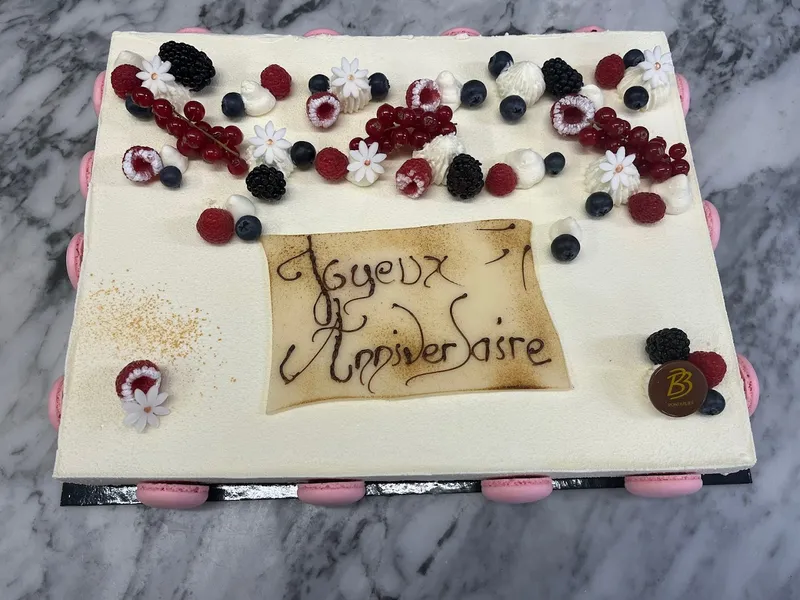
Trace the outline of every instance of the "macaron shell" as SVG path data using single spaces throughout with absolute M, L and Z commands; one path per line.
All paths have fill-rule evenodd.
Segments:
M 708 201 L 703 200 L 703 206 L 706 220 L 713 249 L 716 250 L 721 234 L 721 221 L 720 216 L 715 206 Z
M 147 483 L 143 482 L 138 484 L 136 493 L 137 499 L 143 504 L 155 508 L 178 509 L 186 509 L 195 508 L 206 502 L 208 498 L 209 487 L 204 485 L 159 483 Z
M 703 486 L 702 477 L 698 474 L 677 474 L 673 475 L 638 475 L 625 477 L 625 488 L 633 495 L 650 498 L 670 498 L 693 494 L 700 490 Z
M 66 266 L 69 279 L 74 289 L 77 289 L 83 257 L 84 241 L 84 236 L 81 232 L 73 236 L 68 246 L 66 254 Z
M 455 27 L 445 31 L 440 34 L 442 36 L 457 36 L 462 34 L 466 34 L 467 36 L 476 37 L 482 35 L 476 30 L 471 28 L 461 27 Z
M 347 481 L 345 482 L 336 482 L 314 483 L 298 484 L 297 495 L 298 499 L 302 502 L 314 505 L 331 507 L 348 505 L 359 501 L 364 497 L 366 490 L 365 481 Z
M 106 71 L 102 71 L 97 76 L 94 83 L 92 95 L 92 100 L 95 112 L 98 116 L 100 112 L 104 88 Z
M 187 28 L 182 28 L 177 31 L 177 33 L 189 33 L 204 34 L 211 33 L 209 29 L 202 27 L 185 27 Z
M 312 37 L 322 35 L 327 35 L 336 36 L 341 35 L 336 31 L 331 29 L 323 28 L 318 28 L 309 31 L 304 34 L 304 37 Z
M 481 482 L 481 492 L 484 497 L 494 502 L 510 504 L 518 504 L 536 502 L 549 496 L 553 490 L 553 483 L 550 477 L 531 477 L 529 478 L 510 478 L 485 480 Z
M 754 368 L 747 358 L 740 354 L 737 355 L 739 370 L 740 375 L 743 381 L 745 395 L 747 403 L 749 415 L 753 415 L 759 403 L 760 397 L 760 383 Z
M 64 377 L 60 376 L 53 384 L 50 390 L 48 398 L 48 416 L 51 424 L 55 430 L 58 430 L 60 424 L 62 407 Z
M 592 32 L 602 32 L 606 31 L 606 30 L 598 26 L 586 26 L 575 30 L 573 31 L 577 33 Z
M 79 168 L 79 184 L 81 193 L 85 199 L 88 195 L 88 188 L 91 180 L 93 165 L 94 153 L 93 149 L 82 156 Z
M 691 99 L 690 88 L 688 81 L 682 74 L 676 74 L 676 77 L 679 95 L 684 115 L 685 117 L 688 113 Z

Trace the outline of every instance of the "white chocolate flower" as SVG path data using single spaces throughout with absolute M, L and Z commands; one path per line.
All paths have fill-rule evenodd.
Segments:
M 384 168 L 380 163 L 386 159 L 387 155 L 383 153 L 378 153 L 379 145 L 376 141 L 368 146 L 363 140 L 359 142 L 359 149 L 350 151 L 351 161 L 347 168 L 348 172 L 348 180 L 359 185 L 371 185 L 376 181 L 380 174 L 384 173 Z
M 175 81 L 174 76 L 169 73 L 171 66 L 170 61 L 162 61 L 157 54 L 151 61 L 144 60 L 142 64 L 142 70 L 137 74 L 137 78 L 142 80 L 142 86 L 148 89 L 155 95 L 161 94 L 166 92 L 169 84 Z
M 273 123 L 269 121 L 265 128 L 257 125 L 254 129 L 257 136 L 248 139 L 249 143 L 254 146 L 253 158 L 262 158 L 265 164 L 270 165 L 277 161 L 276 153 L 284 153 L 291 148 L 292 144 L 284 138 L 286 132 L 286 128 L 275 130 Z
M 364 69 L 359 69 L 359 62 L 357 58 L 350 61 L 343 57 L 341 60 L 341 68 L 333 67 L 332 72 L 335 76 L 331 83 L 332 86 L 342 88 L 342 96 L 355 98 L 359 96 L 362 90 L 369 90 L 370 86 L 367 78 L 368 74 L 368 70 Z
M 624 147 L 620 147 L 615 154 L 610 151 L 606 151 L 605 156 L 592 164 L 588 167 L 585 178 L 586 189 L 591 192 L 604 191 L 611 195 L 615 205 L 625 204 L 630 195 L 638 191 L 640 183 L 640 175 L 633 163 L 636 154 L 626 155 Z
M 653 50 L 644 50 L 645 60 L 641 62 L 636 66 L 643 71 L 642 80 L 649 83 L 653 87 L 658 87 L 664 85 L 669 85 L 668 73 L 673 73 L 674 69 L 670 52 L 662 53 L 660 46 L 656 46 Z
M 159 393 L 159 382 L 156 382 L 148 391 L 146 395 L 139 389 L 135 390 L 133 401 L 122 402 L 122 409 L 126 414 L 123 420 L 124 425 L 133 427 L 140 433 L 144 431 L 147 425 L 156 428 L 159 426 L 159 416 L 164 416 L 170 413 L 169 409 L 162 405 L 169 395 L 165 393 Z

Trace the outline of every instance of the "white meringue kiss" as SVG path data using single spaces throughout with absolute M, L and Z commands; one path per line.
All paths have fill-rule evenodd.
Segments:
M 665 181 L 659 183 L 655 183 L 651 186 L 650 191 L 659 195 L 666 204 L 666 213 L 673 215 L 677 215 L 682 213 L 689 209 L 692 204 L 692 195 L 688 177 L 682 173 L 671 177 Z
M 497 87 L 502 99 L 511 95 L 517 95 L 523 98 L 528 107 L 541 98 L 545 90 L 545 82 L 541 69 L 534 62 L 522 61 L 513 64 L 501 73 L 496 79 Z
M 537 153 L 531 149 L 518 149 L 506 155 L 504 162 L 513 168 L 518 177 L 517 186 L 518 189 L 526 189 L 530 188 L 544 179 L 545 171 L 544 159 Z
M 164 145 L 160 152 L 162 162 L 164 166 L 174 166 L 178 168 L 182 174 L 185 173 L 189 166 L 189 159 L 178 151 L 176 148 L 170 145 Z
M 574 236 L 579 242 L 582 240 L 582 231 L 576 220 L 572 217 L 567 217 L 554 222 L 550 228 L 549 233 L 551 240 L 553 240 L 560 235 L 567 234 Z
M 225 205 L 225 209 L 229 211 L 234 217 L 234 222 L 236 222 L 243 216 L 256 215 L 256 210 L 252 201 L 248 198 L 244 196 L 235 194 L 230 196 L 226 201 Z
M 442 71 L 435 80 L 440 90 L 442 103 L 450 108 L 454 111 L 458 109 L 461 103 L 461 95 L 462 83 L 456 79 L 454 75 L 448 71 Z
M 276 106 L 276 100 L 272 93 L 258 83 L 250 80 L 244 80 L 241 84 L 241 93 L 245 106 L 245 111 L 248 116 L 261 116 L 270 112 Z

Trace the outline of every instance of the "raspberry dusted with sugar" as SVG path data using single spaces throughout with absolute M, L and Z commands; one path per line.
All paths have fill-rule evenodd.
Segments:
M 695 365 L 703 374 L 707 381 L 709 388 L 715 387 L 721 383 L 727 371 L 727 366 L 725 361 L 717 352 L 711 352 L 697 351 L 689 354 L 688 361 Z
M 625 65 L 623 59 L 619 56 L 615 54 L 611 54 L 601 59 L 597 65 L 595 72 L 595 78 L 599 87 L 606 89 L 615 89 L 624 76 L 625 70 Z
M 424 158 L 413 158 L 405 161 L 396 174 L 395 178 L 398 191 L 410 198 L 416 199 L 422 196 L 431 184 L 433 177 L 431 166 Z
M 139 390 L 146 394 L 153 385 L 161 382 L 162 375 L 157 366 L 152 362 L 148 360 L 137 360 L 130 363 L 123 368 L 118 375 L 115 382 L 116 392 L 120 399 L 127 402 L 134 400 L 134 391 Z
M 436 111 L 441 104 L 441 92 L 436 82 L 430 79 L 418 79 L 411 83 L 406 92 L 406 105 L 411 108 L 421 108 L 423 111 L 430 112 Z
M 554 103 L 551 108 L 550 115 L 552 124 L 555 130 L 562 136 L 573 136 L 577 135 L 584 129 L 590 126 L 595 116 L 595 106 L 593 102 L 585 96 L 578 94 L 574 94 L 565 96 Z
M 317 155 L 315 162 L 315 168 L 320 175 L 327 180 L 332 181 L 337 181 L 342 179 L 346 176 L 349 163 L 348 157 L 343 153 L 337 149 L 330 147 L 322 149 Z
M 163 167 L 162 159 L 157 151 L 150 147 L 138 146 L 133 146 L 126 151 L 123 157 L 122 164 L 122 170 L 125 175 L 130 181 L 138 183 L 145 183 L 151 181 L 159 174 Z
M 136 75 L 141 70 L 134 65 L 124 64 L 116 67 L 112 72 L 110 80 L 113 90 L 117 96 L 124 99 L 128 95 L 141 86 L 142 82 Z
M 628 199 L 628 208 L 631 216 L 637 223 L 646 224 L 650 224 L 658 222 L 664 217 L 666 210 L 666 206 L 664 202 L 658 194 L 645 192 L 641 192 L 633 195 Z
M 196 224 L 196 228 L 199 234 L 206 242 L 217 245 L 221 245 L 230 241 L 234 234 L 234 220 L 232 215 L 229 211 L 219 208 L 207 208 L 201 214 Z
M 515 171 L 508 165 L 504 163 L 499 163 L 492 166 L 489 170 L 485 181 L 485 185 L 487 189 L 492 195 L 500 197 L 508 195 L 515 189 L 518 179 Z
M 265 68 L 262 72 L 260 76 L 261 85 L 272 93 L 277 100 L 283 99 L 289 95 L 291 88 L 291 83 L 292 79 L 288 72 L 280 66 L 276 64 L 272 64 Z
M 309 97 L 306 104 L 306 109 L 307 115 L 311 123 L 315 126 L 324 129 L 331 127 L 336 121 L 341 111 L 341 104 L 338 98 L 333 94 L 329 92 L 318 92 Z

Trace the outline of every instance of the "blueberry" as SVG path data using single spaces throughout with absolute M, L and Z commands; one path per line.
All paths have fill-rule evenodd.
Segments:
M 134 103 L 131 95 L 130 94 L 125 97 L 125 106 L 129 113 L 138 118 L 143 119 L 147 119 L 151 117 L 152 111 L 150 107 L 142 107 Z
M 308 84 L 308 88 L 311 93 L 321 92 L 325 92 L 329 90 L 330 83 L 329 79 L 326 75 L 322 74 L 316 74 L 310 78 Z
M 237 118 L 243 116 L 245 113 L 245 105 L 241 94 L 234 92 L 229 92 L 222 97 L 221 108 L 224 115 L 230 118 Z
M 548 174 L 553 175 L 558 175 L 564 168 L 566 163 L 564 155 L 559 152 L 554 152 L 547 155 L 544 160 L 545 169 Z
M 561 234 L 554 239 L 551 244 L 551 252 L 554 258 L 560 262 L 569 262 L 575 259 L 578 255 L 580 251 L 580 243 L 573 235 L 567 234 Z
M 625 91 L 624 96 L 624 104 L 632 110 L 639 110 L 646 106 L 649 101 L 649 93 L 643 86 L 633 86 Z
M 525 101 L 519 96 L 515 95 L 511 95 L 503 99 L 500 104 L 500 113 L 503 119 L 508 122 L 516 122 L 523 117 L 527 109 Z
M 699 410 L 700 413 L 705 415 L 712 416 L 720 414 L 725 408 L 726 402 L 723 396 L 717 391 L 713 389 L 709 389 L 705 399 Z
M 169 188 L 178 188 L 181 186 L 182 178 L 182 173 L 176 166 L 164 166 L 159 174 L 160 181 L 165 186 Z
M 593 217 L 603 217 L 611 211 L 614 205 L 612 197 L 607 192 L 594 192 L 588 196 L 585 205 L 586 212 Z
M 623 61 L 626 68 L 633 67 L 644 61 L 644 55 L 642 51 L 638 49 L 630 49 L 623 57 Z
M 256 216 L 250 215 L 246 215 L 239 218 L 235 227 L 236 235 L 241 239 L 245 241 L 252 241 L 257 239 L 261 236 L 262 230 L 262 225 L 260 221 Z
M 302 169 L 308 168 L 312 166 L 316 155 L 316 151 L 314 147 L 311 143 L 304 141 L 298 141 L 293 144 L 290 151 L 290 156 L 293 163 L 298 167 Z
M 487 96 L 487 89 L 483 82 L 476 80 L 470 80 L 463 84 L 461 91 L 461 102 L 468 107 L 476 107 L 481 105 L 485 100 Z
M 488 63 L 488 68 L 491 74 L 496 78 L 509 66 L 513 64 L 513 57 L 506 51 L 499 51 L 491 57 Z
M 373 100 L 381 100 L 385 99 L 389 92 L 390 86 L 388 79 L 383 73 L 377 72 L 370 75 L 369 80 L 371 91 L 371 96 Z

